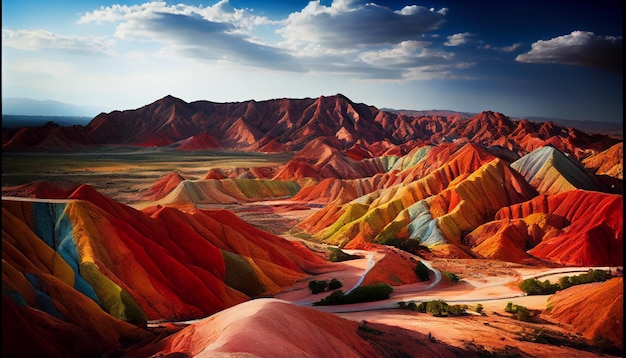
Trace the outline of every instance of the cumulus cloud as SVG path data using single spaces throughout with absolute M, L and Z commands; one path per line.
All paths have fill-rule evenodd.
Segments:
M 358 79 L 395 80 L 429 77 L 439 69 L 444 77 L 449 76 L 449 71 L 457 67 L 453 64 L 454 54 L 443 50 L 431 41 L 437 39 L 437 35 L 430 33 L 442 26 L 447 10 L 411 5 L 396 9 L 362 1 L 348 0 L 334 0 L 328 7 L 317 1 L 311 1 L 302 9 L 281 20 L 273 20 L 254 14 L 252 9 L 235 8 L 226 0 L 207 7 L 182 4 L 169 5 L 164 0 L 132 5 L 109 5 L 83 14 L 76 22 L 80 25 L 113 23 L 115 30 L 108 41 L 78 37 L 65 37 L 43 32 L 21 33 L 9 30 L 2 37 L 10 40 L 10 44 L 21 49 L 49 47 L 68 50 L 73 49 L 86 52 L 111 52 L 116 45 L 121 50 L 127 44 L 133 44 L 133 51 L 137 50 L 137 42 L 149 44 L 145 57 L 185 58 L 205 62 L 218 62 L 232 65 L 236 64 L 280 71 L 309 72 L 332 74 L 348 74 Z M 448 42 L 458 44 L 472 35 L 467 33 L 450 36 Z M 411 73 L 428 73 L 428 76 L 416 76 Z M 132 53 L 122 51 L 121 55 L 126 58 Z
M 200 60 L 224 60 L 252 66 L 275 67 L 287 71 L 302 71 L 301 67 L 283 50 L 265 43 L 254 36 L 251 32 L 255 27 L 274 23 L 267 18 L 254 15 L 250 10 L 233 8 L 227 0 L 223 0 L 210 7 L 199 7 L 182 4 L 168 5 L 164 2 L 152 2 L 133 6 L 119 5 L 102 7 L 98 10 L 84 14 L 77 23 L 89 23 L 118 22 L 114 36 L 123 40 L 148 40 L 162 43 L 170 47 L 170 52 L 185 55 Z
M 530 52 L 518 55 L 516 61 L 527 63 L 541 63 L 562 64 L 601 68 L 613 71 L 622 71 L 622 37 L 596 35 L 592 32 L 580 31 L 574 31 L 570 34 L 561 36 L 548 40 L 540 40 L 532 44 Z
M 21 50 L 35 51 L 38 50 L 50 50 L 90 55 L 110 55 L 113 51 L 114 41 L 110 39 L 81 36 L 66 36 L 60 35 L 47 31 L 38 29 L 32 30 L 20 30 L 2 29 L 2 45 Z
M 302 11 L 293 13 L 284 21 L 284 26 L 276 31 L 285 38 L 285 45 L 297 49 L 325 48 L 330 49 L 341 49 L 345 47 L 357 47 L 398 44 L 403 41 L 412 40 L 418 40 L 431 31 L 438 29 L 443 24 L 446 9 L 436 10 L 414 5 L 407 6 L 399 10 L 394 10 L 372 3 L 361 5 L 354 1 L 336 1 L 329 6 L 321 5 L 319 1 L 311 1 Z
M 446 46 L 459 46 L 467 43 L 470 42 L 475 35 L 475 34 L 470 33 L 467 32 L 463 33 L 458 33 L 447 37 L 447 41 L 443 44 Z
M 399 44 L 390 48 L 376 51 L 369 51 L 363 52 L 359 57 L 365 62 L 377 66 L 399 66 L 408 67 L 425 64 L 431 60 L 436 60 L 443 59 L 447 60 L 451 59 L 454 55 L 450 53 L 427 48 L 428 42 L 412 41 L 404 41 Z

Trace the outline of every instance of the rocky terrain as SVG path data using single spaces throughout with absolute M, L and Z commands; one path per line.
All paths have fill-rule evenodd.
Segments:
M 88 125 L 3 128 L 3 309 L 3 356 L 96 357 L 201 356 L 291 357 L 296 356 L 395 357 L 405 356 L 474 357 L 620 356 L 623 352 L 623 192 L 622 139 L 604 134 L 591 134 L 550 122 L 538 123 L 489 111 L 470 116 L 460 113 L 419 113 L 385 111 L 338 96 L 231 103 L 187 102 L 169 96 L 138 109 L 99 114 Z M 310 281 L 340 279 L 343 291 L 385 283 L 394 289 L 388 299 L 349 305 L 312 306 L 325 295 L 310 292 Z M 539 296 L 526 296 L 517 284 L 534 276 L 557 284 L 564 275 L 584 273 L 594 267 L 612 272 L 613 277 L 605 282 L 585 283 Z M 467 305 L 469 314 L 444 318 L 400 309 L 400 303 L 439 300 Z M 531 320 L 520 321 L 503 309 L 509 301 L 531 309 Z M 335 262 L 336 248 L 352 254 L 351 260 Z M 428 280 L 419 277 L 415 264 L 427 264 Z M 478 302 L 485 307 L 482 313 L 475 310 Z

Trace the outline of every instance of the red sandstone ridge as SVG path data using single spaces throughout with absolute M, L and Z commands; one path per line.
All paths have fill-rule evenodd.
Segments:
M 180 174 L 173 172 L 175 173 L 170 173 L 161 178 L 150 187 L 147 192 L 142 194 L 142 198 L 147 201 L 153 201 L 161 199 L 175 189 L 181 182 L 185 180 Z
M 549 320 L 572 325 L 576 331 L 580 333 L 597 344 L 601 344 L 602 340 L 619 348 L 623 348 L 623 277 L 618 277 L 602 283 L 593 283 L 575 286 L 558 292 L 549 299 L 549 308 L 542 316 Z
M 487 146 L 505 148 L 521 156 L 543 146 L 550 145 L 577 158 L 582 159 L 605 150 L 622 141 L 603 135 L 589 135 L 577 130 L 552 123 L 536 123 L 525 120 L 513 120 L 501 113 L 486 111 L 469 118 L 462 114 L 446 115 L 436 113 L 411 115 L 381 111 L 365 104 L 354 103 L 342 94 L 314 98 L 220 103 L 201 101 L 188 103 L 172 96 L 168 96 L 140 108 L 99 114 L 86 126 L 25 128 L 3 129 L 3 148 L 9 150 L 29 150 L 70 149 L 77 146 L 126 145 L 158 146 L 173 145 L 190 145 L 192 150 L 197 144 L 185 144 L 189 138 L 202 143 L 202 147 L 214 147 L 213 137 L 224 150 L 238 150 L 271 152 L 300 150 L 316 138 L 333 138 L 333 147 L 350 154 L 353 159 L 365 158 L 370 152 L 373 156 L 390 155 L 403 155 L 415 146 L 434 145 L 462 138 Z
M 206 133 L 202 133 L 182 140 L 175 143 L 172 146 L 180 150 L 187 150 L 191 151 L 196 150 L 210 149 L 219 148 L 220 146 L 216 139 L 210 135 Z
M 351 179 L 369 177 L 389 171 L 391 160 L 387 157 L 380 157 L 355 160 L 345 154 L 337 149 L 337 144 L 335 138 L 317 138 L 309 143 L 300 151 L 296 155 L 292 160 L 285 165 L 275 178 L 284 180 L 293 179 L 303 179 L 302 175 L 306 175 L 314 179 L 319 180 L 326 178 Z
M 538 258 L 566 265 L 577 266 L 623 266 L 623 196 L 582 190 L 572 190 L 560 194 L 547 196 L 542 194 L 531 200 L 525 202 L 500 209 L 495 216 L 496 220 L 524 218 L 526 222 L 534 214 L 550 214 L 555 218 L 545 223 L 544 227 L 534 225 L 528 234 L 534 236 L 533 240 L 540 240 L 528 253 Z
M 300 307 L 278 299 L 256 299 L 220 312 L 212 316 L 192 323 L 180 331 L 149 346 L 125 352 L 125 357 L 169 356 L 244 357 L 320 357 L 373 358 L 393 356 L 404 356 L 409 352 L 413 356 L 436 357 L 479 357 L 478 353 L 461 348 L 453 347 L 440 342 L 433 343 L 423 334 L 410 334 L 401 329 L 383 325 L 368 324 L 364 329 L 363 323 L 347 320 L 336 315 L 324 312 L 308 307 Z M 376 339 L 380 335 L 363 333 L 368 328 L 383 335 L 385 339 Z
M 16 186 L 2 187 L 2 196 L 13 197 L 43 198 L 48 199 L 65 199 L 78 188 L 76 187 L 64 187 L 59 185 L 46 182 L 32 182 L 25 184 Z
M 117 347 L 125 341 L 138 341 L 151 335 L 140 328 L 149 320 L 179 320 L 206 316 L 258 296 L 272 295 L 306 277 L 312 272 L 325 266 L 326 262 L 299 243 L 294 243 L 257 229 L 226 210 L 209 211 L 186 207 L 151 207 L 140 211 L 116 202 L 83 184 L 65 200 L 37 200 L 3 199 L 2 223 L 3 227 L 3 332 L 3 338 L 12 337 L 10 343 L 3 339 L 3 352 L 22 352 L 41 353 L 45 356 L 84 356 L 90 346 L 89 355 L 99 356 Z M 12 318 L 13 326 L 5 326 L 7 316 Z M 73 343 L 73 338 L 86 341 Z M 23 348 L 26 342 L 34 347 Z

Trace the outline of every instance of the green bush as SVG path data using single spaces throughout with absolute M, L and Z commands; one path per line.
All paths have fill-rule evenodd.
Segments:
M 446 278 L 452 282 L 457 282 L 460 280 L 458 276 L 455 274 L 450 272 L 442 271 L 442 275 L 446 277 Z
M 422 281 L 428 281 L 429 279 L 429 270 L 420 260 L 416 265 L 414 269 L 415 272 L 418 278 Z
M 508 302 L 505 308 L 505 312 L 512 313 L 517 320 L 523 321 L 527 321 L 530 319 L 531 315 L 529 310 L 524 306 L 517 305 L 512 303 L 513 302 Z
M 320 293 L 325 292 L 328 286 L 328 282 L 324 280 L 316 281 L 318 280 L 313 280 L 309 282 L 308 286 L 312 294 L 316 294 Z
M 513 303 L 509 301 L 505 307 L 505 312 L 512 313 L 516 312 L 515 311 L 514 308 Z
M 335 291 L 325 298 L 319 301 L 313 303 L 314 306 L 331 305 L 348 304 L 364 302 L 368 302 L 382 300 L 389 298 L 394 289 L 391 286 L 386 284 L 374 284 L 376 285 L 360 286 L 349 293 L 345 294 L 340 290 Z
M 343 285 L 340 281 L 335 278 L 333 278 L 328 284 L 328 289 L 329 291 L 333 291 L 342 287 L 343 287 Z
M 374 284 L 376 285 L 360 286 L 358 287 L 345 296 L 345 303 L 354 303 L 375 301 L 387 299 L 393 291 L 393 289 L 390 285 L 386 284 Z
M 387 238 L 378 242 L 381 244 L 395 247 L 399 249 L 413 254 L 417 254 L 421 251 L 425 251 L 430 252 L 430 249 L 428 247 L 421 245 L 419 241 L 414 239 L 391 238 Z
M 314 306 L 335 305 L 339 305 L 344 303 L 345 301 L 345 296 L 343 292 L 344 291 L 338 290 L 337 291 L 333 291 L 331 294 L 324 298 L 319 301 L 313 303 Z
M 344 285 L 340 281 L 334 278 L 329 282 L 326 280 L 313 280 L 309 282 L 308 286 L 312 294 L 316 294 L 328 291 L 332 291 L 340 288 Z
M 436 317 L 466 315 L 467 314 L 466 309 L 469 307 L 466 305 L 448 305 L 445 301 L 441 300 L 434 300 L 432 301 L 427 301 L 421 302 L 417 304 L 413 302 L 406 303 L 402 302 L 399 303 L 400 308 L 418 312 L 423 313 L 428 313 Z
M 523 280 L 518 286 L 520 289 L 529 295 L 541 295 L 552 294 L 556 292 L 559 288 L 559 284 L 552 284 L 547 280 L 542 282 L 534 278 Z
M 591 269 L 589 272 L 575 276 L 565 276 L 560 278 L 558 284 L 552 284 L 547 280 L 542 282 L 534 278 L 527 279 L 521 282 L 518 287 L 523 291 L 529 295 L 541 295 L 552 294 L 559 290 L 565 289 L 575 285 L 584 284 L 594 282 L 600 282 L 605 281 L 611 278 L 611 276 L 609 272 L 602 270 Z
M 330 254 L 329 255 L 329 260 L 332 262 L 338 262 L 356 259 L 362 258 L 360 256 L 356 255 L 351 255 L 346 253 L 340 249 L 335 247 L 329 247 Z
M 481 313 L 482 313 L 484 309 L 482 305 L 483 304 L 478 303 L 480 304 L 477 304 L 475 311 L 480 314 Z
M 528 309 L 526 307 L 522 306 L 517 306 L 517 308 L 515 314 L 516 319 L 520 321 L 528 321 L 530 317 L 530 313 Z
M 434 316 L 443 316 L 447 313 L 448 309 L 448 304 L 442 300 L 435 300 L 431 301 L 428 301 L 426 307 L 426 312 Z

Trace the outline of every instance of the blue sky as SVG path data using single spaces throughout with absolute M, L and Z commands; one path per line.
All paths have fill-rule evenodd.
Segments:
M 104 112 L 138 108 L 170 94 L 189 102 L 199 100 L 222 102 L 314 97 L 341 93 L 354 101 L 382 108 L 423 110 L 442 109 L 470 112 L 493 110 L 514 117 L 540 117 L 621 123 L 623 114 L 622 0 L 572 1 L 337 1 L 255 1 L 245 0 L 158 2 L 132 1 L 2 1 L 2 97 L 32 98 L 95 107 Z

